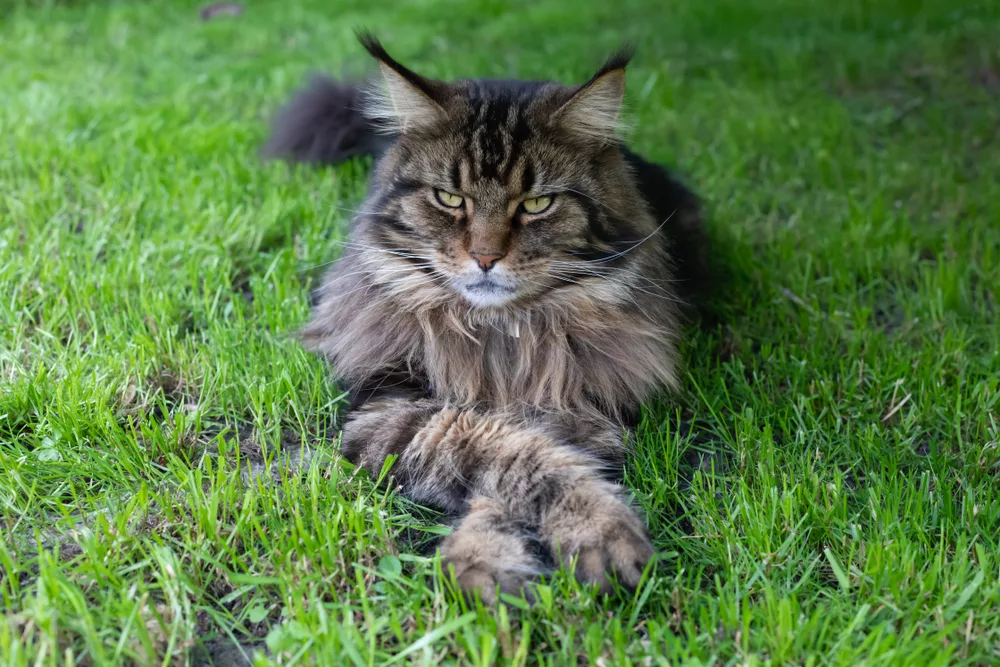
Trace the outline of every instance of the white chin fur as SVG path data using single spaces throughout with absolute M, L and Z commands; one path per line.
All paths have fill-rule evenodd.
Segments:
M 500 307 L 512 301 L 517 295 L 516 283 L 503 265 L 496 267 L 485 276 L 473 261 L 466 272 L 459 279 L 456 286 L 461 293 L 472 306 L 479 308 L 495 308 Z
M 469 303 L 475 307 L 483 308 L 500 307 L 512 301 L 516 297 L 516 292 L 512 290 L 506 290 L 494 289 L 490 291 L 462 289 L 461 293 Z

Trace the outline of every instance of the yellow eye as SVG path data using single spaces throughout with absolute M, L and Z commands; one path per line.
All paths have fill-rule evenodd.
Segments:
M 551 206 L 552 201 L 552 197 L 548 196 L 544 196 L 526 200 L 522 202 L 522 206 L 525 212 L 532 214 L 538 214 L 543 212 Z
M 436 197 L 440 204 L 449 208 L 458 208 L 462 206 L 464 202 L 464 198 L 460 196 L 440 189 L 436 189 L 435 192 Z

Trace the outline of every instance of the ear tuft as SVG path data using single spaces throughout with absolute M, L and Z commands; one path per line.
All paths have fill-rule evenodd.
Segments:
M 576 89 L 571 98 L 556 111 L 552 119 L 569 131 L 603 143 L 614 141 L 617 135 L 620 113 L 624 97 L 626 79 L 625 70 L 632 57 L 632 47 L 625 47 L 610 56 L 594 76 L 586 83 Z
M 358 31 L 357 36 L 360 43 L 379 64 L 382 76 L 380 81 L 373 81 L 366 91 L 364 107 L 364 115 L 377 122 L 379 127 L 390 133 L 403 133 L 425 129 L 444 120 L 448 116 L 438 101 L 443 95 L 445 84 L 426 78 L 407 68 L 390 56 L 376 37 L 367 31 Z
M 372 57 L 381 62 L 390 62 L 398 64 L 387 52 L 377 37 L 370 31 L 366 29 L 359 29 L 356 33 L 356 37 L 361 45 Z
M 634 49 L 632 45 L 625 45 L 616 52 L 610 55 L 592 79 L 596 79 L 609 72 L 617 70 L 625 70 L 632 59 L 634 55 Z

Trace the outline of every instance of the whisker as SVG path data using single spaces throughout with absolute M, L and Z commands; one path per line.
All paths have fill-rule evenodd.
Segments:
M 432 261 L 434 257 L 409 253 L 404 253 L 365 247 L 365 249 L 369 249 L 374 251 L 383 252 L 390 255 L 401 257 L 407 259 L 421 259 L 427 261 Z M 338 261 L 339 258 L 323 263 L 309 266 L 298 270 L 300 274 L 330 265 Z M 367 263 L 375 261 L 373 258 L 363 257 L 355 257 L 355 260 Z M 384 261 L 390 261 L 387 259 Z
M 399 248 L 395 250 L 362 244 L 355 241 L 349 241 L 333 240 L 333 242 L 338 243 L 346 247 L 354 249 L 362 249 L 391 254 L 403 257 L 427 259 L 432 259 L 431 255 L 424 255 L 415 253 L 411 248 Z
M 361 215 L 368 215 L 384 217 L 392 215 L 392 214 L 386 211 L 376 211 L 360 209 L 355 209 L 338 206 L 331 206 L 330 208 L 334 210 L 343 211 Z
M 339 282 L 351 277 L 363 274 L 373 274 L 380 271 L 396 274 L 402 274 L 409 273 L 416 269 L 430 268 L 436 271 L 431 262 L 409 263 L 405 265 L 388 265 L 394 260 L 390 257 L 386 258 L 361 257 L 356 259 L 364 265 L 364 268 L 341 275 L 337 276 L 333 280 L 323 283 L 324 287 L 332 286 Z
M 363 290 L 368 291 L 377 287 L 382 290 L 393 291 L 392 287 L 402 286 L 415 287 L 434 284 L 434 280 L 429 277 L 416 274 L 412 274 L 401 278 L 396 278 L 389 282 L 377 282 L 373 281 L 359 286 L 343 293 L 337 293 L 335 297 L 344 298 Z
M 537 188 L 541 188 L 553 190 L 560 190 L 577 194 L 590 200 L 605 208 L 617 217 L 622 217 L 617 211 L 603 202 L 588 194 L 565 185 L 549 184 L 540 184 L 535 186 Z
M 554 274 L 549 274 L 551 277 L 564 282 L 577 285 L 583 285 L 578 281 L 567 278 Z
M 553 270 L 564 273 L 576 275 L 586 275 L 598 278 L 606 278 L 611 276 L 615 273 L 611 271 L 607 272 L 601 272 L 592 270 L 588 267 L 567 267 L 563 268 L 559 267 L 553 267 Z
M 637 248 L 647 241 L 660 231 L 673 216 L 676 212 L 676 209 L 648 235 L 628 248 L 620 252 L 605 258 L 598 260 L 581 260 L 591 263 L 604 263 L 611 261 L 628 253 Z

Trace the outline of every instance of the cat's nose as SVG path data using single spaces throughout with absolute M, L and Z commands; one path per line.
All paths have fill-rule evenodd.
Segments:
M 478 264 L 484 272 L 488 271 L 494 266 L 496 262 L 504 257 L 504 254 L 493 254 L 470 251 L 469 254 Z

